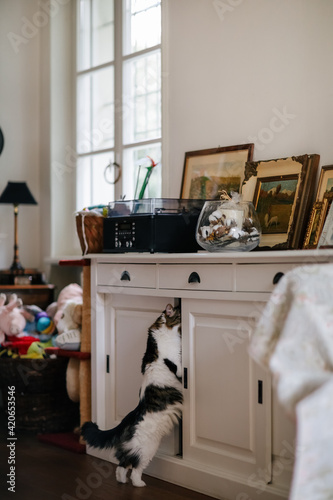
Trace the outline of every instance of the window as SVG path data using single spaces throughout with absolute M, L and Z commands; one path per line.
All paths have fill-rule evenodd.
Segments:
M 76 80 L 77 102 L 76 124 L 77 172 L 77 210 L 90 205 L 105 204 L 122 196 L 131 199 L 137 196 L 152 159 L 158 164 L 153 170 L 144 197 L 161 197 L 161 145 L 162 141 L 161 92 L 161 0 L 77 0 L 77 67 Z M 113 184 L 117 171 L 114 161 L 122 166 L 122 175 L 117 183 Z M 106 165 L 111 165 L 107 170 L 105 175 Z

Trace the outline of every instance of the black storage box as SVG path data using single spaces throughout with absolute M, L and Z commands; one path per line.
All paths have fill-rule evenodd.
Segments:
M 103 235 L 103 251 L 110 253 L 139 252 L 164 252 L 168 253 L 179 252 L 185 253 L 195 252 L 201 247 L 197 244 L 195 236 L 197 221 L 205 200 L 162 199 L 152 199 L 115 202 L 109 204 L 108 217 L 104 218 Z

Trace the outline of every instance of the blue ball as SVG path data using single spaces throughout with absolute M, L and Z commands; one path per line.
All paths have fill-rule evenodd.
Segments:
M 44 317 L 40 317 L 37 322 L 37 329 L 39 332 L 43 332 L 45 330 L 49 327 L 51 321 L 49 317 L 45 316 L 47 317 L 42 316 Z

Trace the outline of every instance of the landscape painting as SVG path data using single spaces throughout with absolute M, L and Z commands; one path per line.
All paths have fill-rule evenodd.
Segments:
M 292 213 L 299 179 L 297 174 L 295 175 L 282 176 L 257 179 L 257 182 L 254 200 L 255 209 L 259 218 L 263 234 L 287 233 Z
M 222 190 L 228 193 L 235 192 L 239 193 L 244 179 L 244 172 L 246 162 L 251 160 L 253 152 L 253 143 L 241 145 L 231 146 L 195 151 L 185 153 L 184 167 L 181 191 L 181 199 L 204 199 L 209 200 L 220 199 Z
M 228 192 L 240 192 L 241 180 L 242 180 L 240 176 L 229 176 L 231 177 L 224 176 L 212 175 L 208 173 L 197 172 L 193 171 L 194 176 L 191 180 L 189 195 L 188 195 L 190 199 L 219 199 L 221 191 L 224 190 Z M 218 172 L 218 166 L 216 166 L 215 171 Z M 233 165 L 234 169 L 238 170 L 235 165 Z

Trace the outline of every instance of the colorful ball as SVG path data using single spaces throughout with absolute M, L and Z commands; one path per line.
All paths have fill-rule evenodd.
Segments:
M 52 333 L 54 329 L 54 324 L 52 320 L 46 315 L 39 318 L 37 322 L 37 331 L 39 332 L 47 335 Z

